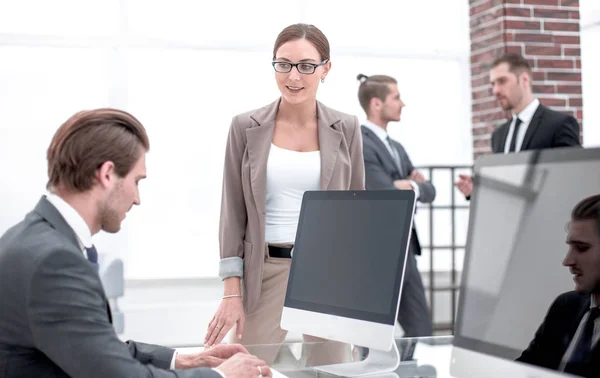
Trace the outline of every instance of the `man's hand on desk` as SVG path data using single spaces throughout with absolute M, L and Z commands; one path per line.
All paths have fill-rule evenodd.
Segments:
M 267 366 L 265 362 L 250 354 L 238 353 L 216 368 L 227 378 L 268 378 L 272 377 L 271 369 Z
M 220 344 L 198 353 L 188 354 L 177 354 L 175 362 L 175 369 L 186 369 L 198 367 L 202 367 L 215 368 L 222 364 L 230 358 L 238 353 L 242 355 L 244 354 L 252 357 L 246 349 L 241 344 Z

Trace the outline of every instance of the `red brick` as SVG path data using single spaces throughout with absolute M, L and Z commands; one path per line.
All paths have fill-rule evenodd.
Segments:
M 489 50 L 481 53 L 473 54 L 471 56 L 471 62 L 472 64 L 477 63 L 488 63 L 492 61 L 496 58 L 504 54 L 504 50 L 500 45 L 500 47 L 492 49 Z
M 574 64 L 572 60 L 570 59 L 538 59 L 537 62 L 537 67 L 540 68 L 553 68 L 570 69 L 574 68 Z
M 523 0 L 523 4 L 526 5 L 536 5 L 549 6 L 547 7 L 554 6 L 559 6 L 559 0 Z
M 563 47 L 564 53 L 564 55 L 569 56 L 581 56 L 581 48 L 579 47 Z
M 540 84 L 533 84 L 533 92 L 536 93 L 541 93 L 552 94 L 556 93 L 556 90 L 554 85 Z
M 569 19 L 570 17 L 570 13 L 568 10 L 550 9 L 538 9 L 534 8 L 534 17 L 537 18 L 544 18 L 565 19 Z M 540 1 L 544 2 L 547 0 L 541 0 Z
M 557 93 L 566 94 L 581 94 L 582 92 L 581 84 L 576 84 L 578 85 L 558 85 L 557 88 Z
M 576 62 L 576 68 L 582 69 L 580 68 L 582 68 L 581 64 L 581 60 L 579 59 L 577 59 Z
M 538 97 L 540 101 L 540 102 L 546 106 L 551 107 L 564 107 L 567 105 L 567 101 L 565 99 L 550 97 L 544 97 L 540 96 Z
M 510 45 L 506 47 L 506 53 L 513 54 L 518 54 L 523 55 L 523 44 L 520 44 L 516 45 Z
M 504 44 L 504 37 L 503 32 L 499 34 L 490 36 L 487 38 L 480 40 L 471 43 L 471 50 L 472 52 L 476 51 L 496 45 L 500 45 Z
M 500 33 L 504 30 L 502 20 L 499 19 L 495 22 L 475 30 L 472 29 L 470 35 L 472 40 L 478 40 L 484 37 Z
M 557 31 L 562 31 L 577 32 L 580 30 L 579 27 L 579 23 L 577 22 L 551 22 L 547 21 L 545 22 L 544 23 L 544 30 Z
M 583 102 L 582 98 L 571 98 L 570 96 L 569 101 L 569 106 L 572 107 L 581 107 L 583 106 Z
M 473 77 L 477 76 L 478 77 L 483 77 L 487 79 L 489 75 L 490 65 L 491 64 L 484 63 L 480 63 L 482 64 L 472 65 L 471 68 L 471 76 Z
M 476 6 L 471 6 L 470 9 L 470 16 L 474 16 L 482 13 L 485 12 L 502 3 L 502 0 L 490 0 L 482 3 Z
M 580 120 L 584 119 L 583 118 L 583 110 L 581 109 L 579 110 L 577 110 L 576 114 L 576 118 Z
M 560 0 L 560 5 L 566 7 L 579 7 L 579 0 Z
M 472 130 L 472 135 L 474 136 L 487 135 L 493 133 L 494 129 L 494 127 L 493 126 L 488 124 L 487 126 L 474 128 Z
M 484 139 L 486 140 L 478 140 L 474 141 L 474 144 L 473 144 L 475 148 L 489 148 L 491 145 L 491 141 L 488 139 Z
M 526 33 L 516 32 L 510 32 L 506 34 L 506 40 L 509 42 L 522 42 L 545 43 L 553 43 L 553 36 L 549 34 Z
M 532 14 L 531 9 L 527 8 L 515 7 L 506 7 L 505 10 L 505 15 L 509 17 L 531 17 Z
M 497 108 L 497 104 L 495 100 L 487 102 L 472 105 L 472 111 L 475 112 L 492 110 Z
M 546 73 L 544 72 L 534 71 L 533 74 L 533 78 L 534 82 L 544 82 L 546 79 Z
M 560 46 L 525 46 L 525 54 L 527 55 L 531 55 L 535 56 L 539 55 L 552 56 L 561 56 L 562 51 Z
M 574 81 L 581 82 L 581 73 L 565 72 L 548 72 L 547 75 L 547 80 L 552 81 Z
M 541 30 L 541 23 L 540 21 L 536 21 L 514 20 L 506 20 L 505 23 L 505 27 L 506 29 L 529 30 Z
M 568 36 L 554 35 L 553 37 L 554 43 L 559 44 L 579 45 L 580 43 L 580 37 L 579 35 L 573 36 Z
M 471 18 L 470 23 L 471 31 L 480 25 L 481 25 L 492 21 L 498 19 L 504 15 L 503 8 L 501 7 L 493 11 L 486 12 Z
M 477 79 L 472 79 L 471 82 L 471 87 L 474 88 L 481 87 L 487 85 L 489 85 L 489 77 L 485 77 Z
M 579 20 L 580 18 L 580 12 L 578 11 L 570 11 L 569 14 L 569 18 L 572 20 Z
M 488 97 L 492 97 L 493 95 L 492 96 L 491 86 L 485 89 L 477 90 L 476 90 L 472 92 L 472 99 L 475 100 L 483 99 Z

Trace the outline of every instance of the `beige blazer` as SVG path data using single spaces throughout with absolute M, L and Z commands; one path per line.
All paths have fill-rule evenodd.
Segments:
M 223 279 L 233 276 L 243 277 L 244 303 L 245 311 L 248 315 L 253 312 L 260 297 L 264 262 L 266 254 L 265 231 L 266 201 L 266 166 L 273 138 L 276 117 L 280 99 L 265 107 L 235 116 L 232 121 L 226 147 L 223 181 L 219 236 L 221 257 L 219 275 Z M 342 113 L 329 108 L 317 101 L 318 135 L 321 159 L 321 167 L 320 190 L 364 190 L 365 182 L 362 148 L 362 136 L 358 120 L 355 116 Z

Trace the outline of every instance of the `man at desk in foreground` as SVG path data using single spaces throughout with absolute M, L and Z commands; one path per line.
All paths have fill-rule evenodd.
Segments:
M 119 340 L 111 324 L 111 312 L 98 273 L 98 254 L 92 243 L 92 235 L 102 230 L 111 233 L 118 232 L 127 212 L 140 202 L 138 183 L 146 176 L 145 155 L 149 148 L 149 142 L 145 129 L 138 120 L 128 113 L 111 109 L 78 112 L 64 123 L 54 136 L 47 153 L 50 194 L 41 198 L 31 213 L 0 237 L 0 378 L 25 377 L 87 377 L 94 378 L 117 377 L 243 378 L 270 377 L 271 372 L 264 362 L 251 355 L 240 345 L 222 345 L 197 354 L 177 354 L 173 349 L 130 341 L 124 343 Z
M 600 348 L 598 344 L 600 337 L 600 269 L 600 193 L 580 201 L 573 209 L 568 227 L 567 243 L 570 247 L 562 265 L 569 268 L 575 282 L 575 290 L 560 295 L 551 306 L 542 324 L 537 331 L 533 340 L 528 347 L 517 360 L 528 363 L 585 377 L 600 377 Z

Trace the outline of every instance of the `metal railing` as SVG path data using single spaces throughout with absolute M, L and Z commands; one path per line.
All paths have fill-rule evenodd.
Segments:
M 460 285 L 460 275 L 463 267 L 457 267 L 457 251 L 465 249 L 464 241 L 456 241 L 457 227 L 467 227 L 467 224 L 457 225 L 457 211 L 469 211 L 469 203 L 458 204 L 457 196 L 463 196 L 454 186 L 458 173 L 472 173 L 472 165 L 457 165 L 455 166 L 423 166 L 417 168 L 428 177 L 436 188 L 437 196 L 433 203 L 426 204 L 418 202 L 419 216 L 423 216 L 423 211 L 428 219 L 429 236 L 425 240 L 421 239 L 422 251 L 429 251 L 429 272 L 424 277 L 424 284 L 426 292 L 429 296 L 430 314 L 434 327 L 434 333 L 441 334 L 449 332 L 453 333 L 455 324 L 458 296 Z M 436 244 L 436 230 L 435 221 L 436 213 L 441 210 L 450 211 L 450 244 Z M 436 298 L 436 293 L 447 293 L 451 296 L 449 301 L 450 309 L 450 322 L 436 322 L 436 313 L 440 310 Z M 447 270 L 435 268 L 436 251 L 450 250 L 450 265 Z M 450 190 L 448 204 L 435 204 L 443 190 Z M 437 172 L 449 172 L 450 182 L 445 183 L 435 179 Z M 449 281 L 442 284 L 437 283 L 436 275 L 446 274 L 449 273 Z M 441 302 L 440 306 L 445 305 Z

